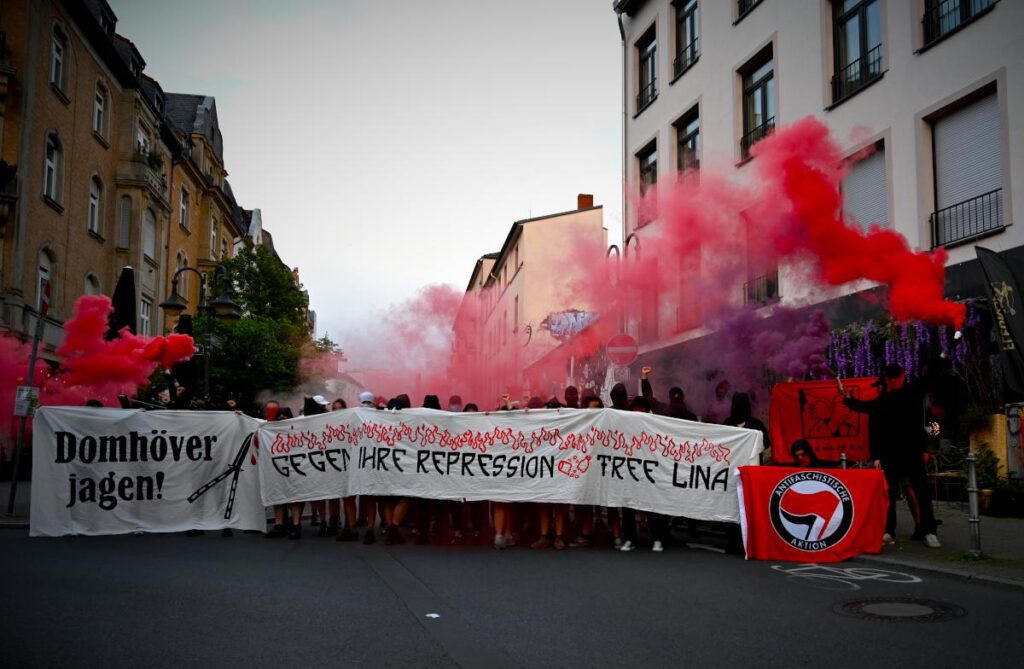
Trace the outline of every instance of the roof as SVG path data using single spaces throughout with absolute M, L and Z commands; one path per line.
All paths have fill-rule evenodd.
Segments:
M 613 0 L 613 11 L 631 16 L 643 5 L 645 0 Z
M 178 130 L 186 134 L 199 133 L 206 137 L 219 160 L 223 163 L 223 141 L 217 117 L 215 98 L 211 96 L 192 94 L 166 93 L 165 114 Z

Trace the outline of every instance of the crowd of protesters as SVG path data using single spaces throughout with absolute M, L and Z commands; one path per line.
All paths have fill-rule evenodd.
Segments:
M 660 514 L 624 509 L 549 503 L 521 503 L 437 500 L 363 495 L 308 503 L 307 517 L 320 537 L 332 537 L 341 542 L 404 544 L 408 537 L 416 543 L 479 544 L 493 541 L 494 548 L 505 549 L 525 541 L 534 549 L 580 548 L 603 543 L 625 552 L 637 549 L 641 528 L 646 525 L 652 551 L 663 552 L 669 540 L 670 519 Z M 687 420 L 699 420 L 686 403 L 684 391 L 678 385 L 669 389 L 666 402 L 656 397 L 649 378 L 652 368 L 644 367 L 641 374 L 641 394 L 631 397 L 622 382 L 610 388 L 611 409 L 651 413 Z M 553 408 L 605 408 L 605 404 L 596 391 L 567 386 L 561 398 L 533 396 L 516 403 L 507 393 L 496 406 L 485 405 L 488 411 Z M 300 539 L 306 502 L 275 506 L 273 526 L 266 534 L 266 538 Z M 744 393 L 733 393 L 719 423 L 762 430 L 767 448 L 769 442 L 766 426 L 752 416 L 750 397 Z M 365 391 L 358 395 L 359 406 L 384 410 L 401 410 L 413 407 L 408 394 L 400 394 L 390 399 Z M 453 412 L 479 412 L 478 405 L 453 394 L 444 407 L 437 395 L 425 395 L 422 407 Z M 349 407 L 343 398 L 331 401 L 321 395 L 304 397 L 300 415 L 315 415 Z M 263 406 L 263 418 L 271 421 L 292 418 L 293 412 L 272 399 Z M 726 528 L 727 550 L 740 552 L 739 532 Z M 729 391 L 728 383 L 719 384 L 712 410 L 720 409 L 723 394 Z M 692 520 L 687 526 L 691 535 L 698 531 Z
M 355 496 L 310 502 L 308 515 L 320 536 L 372 544 L 380 538 L 387 544 L 403 544 L 410 533 L 415 543 L 479 543 L 493 541 L 494 548 L 505 549 L 529 539 L 530 548 L 580 548 L 603 542 L 621 551 L 636 550 L 641 526 L 646 526 L 653 552 L 662 552 L 670 539 L 670 527 L 681 524 L 692 537 L 700 533 L 693 519 L 671 519 L 660 514 L 635 510 L 562 504 L 432 500 L 391 496 Z M 842 400 L 851 410 L 869 415 L 871 465 L 884 471 L 890 496 L 883 544 L 894 544 L 897 500 L 905 496 L 917 521 L 912 537 L 934 548 L 940 547 L 925 472 L 927 434 L 920 422 L 922 406 L 929 405 L 932 417 L 954 427 L 965 403 L 944 357 L 928 377 L 908 384 L 900 365 L 889 365 L 876 383 L 878 397 L 864 401 L 846 393 Z M 666 401 L 656 397 L 650 379 L 651 367 L 641 369 L 640 394 L 631 398 L 624 383 L 614 384 L 608 395 L 613 410 L 653 413 L 679 419 L 729 425 L 762 432 L 767 457 L 762 456 L 762 464 L 771 464 L 768 427 L 754 415 L 750 394 L 732 391 L 728 380 L 718 380 L 711 400 L 700 417 L 688 407 L 682 387 L 670 387 Z M 605 403 L 596 391 L 568 386 L 561 398 L 530 396 L 517 403 L 507 394 L 490 410 L 561 408 L 605 408 Z M 301 539 L 305 503 L 293 503 L 273 508 L 273 528 L 266 533 L 267 538 Z M 835 468 L 841 463 L 819 460 L 809 442 L 800 438 L 788 448 L 796 467 Z M 381 410 L 401 410 L 413 407 L 407 393 L 388 398 L 365 391 L 358 395 L 359 406 Z M 347 408 L 346 400 L 305 395 L 299 415 L 314 415 Z M 478 405 L 453 394 L 444 407 L 437 395 L 425 395 L 422 407 L 455 412 L 480 412 Z M 294 418 L 292 409 L 270 399 L 256 414 L 270 421 Z M 724 535 L 728 552 L 741 552 L 739 526 L 716 524 L 716 532 Z M 230 397 L 210 403 L 210 409 L 241 410 L 234 398 Z M 177 408 L 173 388 L 168 408 Z

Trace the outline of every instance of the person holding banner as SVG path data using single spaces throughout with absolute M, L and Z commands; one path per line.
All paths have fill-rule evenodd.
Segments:
M 893 363 L 887 366 L 883 373 L 884 387 L 878 397 L 872 400 L 857 400 L 847 390 L 843 403 L 852 410 L 870 415 L 872 433 L 871 446 L 875 467 L 884 471 L 888 488 L 889 500 L 883 544 L 893 544 L 896 525 L 896 503 L 899 496 L 901 479 L 907 478 L 919 506 L 920 515 L 912 539 L 923 539 L 929 548 L 941 548 L 936 532 L 936 524 L 927 484 L 924 457 L 926 446 L 926 433 L 923 427 L 924 394 L 920 384 L 907 384 L 901 365 Z
M 652 550 L 656 552 L 662 552 L 668 535 L 668 517 L 654 512 L 647 512 L 646 515 L 649 527 L 654 540 Z M 622 519 L 624 540 L 620 550 L 625 552 L 634 551 L 637 536 L 636 519 L 636 510 L 625 507 L 622 511 Z M 640 396 L 633 399 L 629 410 L 636 412 L 651 413 L 651 408 L 646 398 Z

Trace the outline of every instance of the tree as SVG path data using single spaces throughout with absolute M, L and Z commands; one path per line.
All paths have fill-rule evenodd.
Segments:
M 235 257 L 225 261 L 224 265 L 235 288 L 234 299 L 243 317 L 236 322 L 228 324 L 201 317 L 196 322 L 196 341 L 205 342 L 208 328 L 212 326 L 215 341 L 210 360 L 211 395 L 215 400 L 233 396 L 244 407 L 252 406 L 262 391 L 287 392 L 295 388 L 299 379 L 299 363 L 303 348 L 311 344 L 311 335 L 307 320 L 308 298 L 296 283 L 292 274 L 272 250 L 264 246 L 244 247 Z

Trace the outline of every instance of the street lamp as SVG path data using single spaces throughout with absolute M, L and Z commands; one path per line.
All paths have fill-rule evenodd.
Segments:
M 213 293 L 219 285 L 223 285 L 222 293 L 207 303 L 207 287 L 208 275 L 194 268 L 186 266 L 177 270 L 172 278 L 172 295 L 158 306 L 171 318 L 177 319 L 187 307 L 187 303 L 178 291 L 179 276 L 184 272 L 190 271 L 196 274 L 200 281 L 199 300 L 197 312 L 206 314 L 210 322 L 207 328 L 206 352 L 204 350 L 204 391 L 203 396 L 207 407 L 209 407 L 210 399 L 209 379 L 210 353 L 212 346 L 212 322 L 214 318 L 227 322 L 233 322 L 241 318 L 233 299 L 232 283 L 225 268 L 219 265 L 215 269 L 213 277 Z

